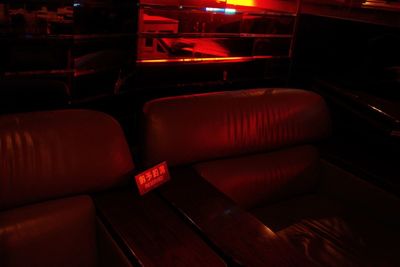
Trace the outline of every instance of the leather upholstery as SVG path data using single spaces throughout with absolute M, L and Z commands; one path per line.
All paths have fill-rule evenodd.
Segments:
M 323 266 L 400 266 L 400 262 L 398 241 L 400 237 L 398 213 L 400 205 L 400 201 L 338 171 L 322 164 L 315 147 L 309 145 L 330 133 L 330 119 L 324 101 L 314 93 L 290 89 L 257 89 L 246 91 L 217 93 L 192 96 L 167 98 L 152 101 L 145 106 L 145 113 L 147 121 L 147 159 L 149 164 L 166 160 L 172 165 L 192 164 L 198 174 L 255 215 L 282 238 L 288 241 L 312 261 Z
M 146 157 L 148 165 L 167 160 L 170 165 L 177 165 L 225 157 L 234 156 L 263 151 L 268 151 L 317 140 L 328 135 L 330 130 L 330 121 L 328 111 L 322 98 L 315 93 L 293 89 L 256 89 L 242 91 L 214 93 L 158 99 L 147 103 L 144 108 L 146 120 Z
M 87 267 L 100 265 L 99 259 L 111 266 L 131 266 L 104 229 L 98 231 L 94 207 L 91 199 L 87 196 L 64 197 L 106 189 L 124 182 L 124 176 L 134 168 L 131 156 L 121 128 L 113 118 L 100 112 L 80 110 L 65 110 L 63 111 L 41 112 L 0 116 L 0 266 L 5 267 L 23 266 L 42 267 L 78 266 Z M 39 204 L 33 202 L 45 201 Z
M 252 208 L 288 198 L 315 190 L 318 180 L 318 164 L 319 158 L 317 150 L 311 146 L 300 146 L 270 153 L 253 155 L 235 158 L 224 159 L 197 164 L 195 168 L 200 175 L 237 203 L 246 208 Z
M 97 255 L 96 249 L 95 216 L 94 208 L 92 202 L 89 197 L 82 196 L 46 202 L 6 211 L 0 213 L 0 265 L 5 267 L 24 266 L 49 266 L 65 266 L 88 267 L 97 265 L 96 259 Z
M 133 165 L 129 150 L 122 131 L 118 123 L 112 118 L 105 114 L 93 111 L 77 110 L 66 110 L 62 111 L 41 112 L 0 116 L 0 209 L 6 208 L 56 197 L 100 190 L 121 184 L 125 180 L 121 177 L 133 169 Z

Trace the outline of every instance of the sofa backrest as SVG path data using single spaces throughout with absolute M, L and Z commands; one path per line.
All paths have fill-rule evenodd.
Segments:
M 8 267 L 15 266 L 75 266 L 90 267 L 99 265 L 98 233 L 96 223 L 95 209 L 91 198 L 82 194 L 106 189 L 124 183 L 124 176 L 134 168 L 128 146 L 121 128 L 115 120 L 107 115 L 99 112 L 83 110 L 62 110 L 64 111 L 40 112 L 0 116 L 0 266 Z
M 62 111 L 54 111 L 7 115 L 0 117 L 0 210 L 38 201 L 100 190 L 124 183 L 123 176 L 134 168 L 129 149 L 122 130 L 118 123 L 111 117 L 103 113 L 85 110 L 64 110 Z
M 145 105 L 144 110 L 146 121 L 146 163 L 151 164 L 166 160 L 171 165 L 179 165 L 214 159 L 268 151 L 316 141 L 327 136 L 330 132 L 330 119 L 328 110 L 323 99 L 317 94 L 303 90 L 291 89 L 256 89 L 239 91 L 212 93 L 164 98 L 151 101 Z

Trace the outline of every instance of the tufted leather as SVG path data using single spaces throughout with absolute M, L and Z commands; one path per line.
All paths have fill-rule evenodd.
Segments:
M 0 213 L 0 266 L 14 267 L 15 266 L 30 266 L 34 267 L 45 266 L 56 266 L 60 267 L 65 266 L 88 267 L 96 265 L 96 250 L 95 217 L 94 208 L 92 202 L 89 197 L 75 197 L 65 199 L 46 202 L 6 211 Z
M 171 165 L 177 165 L 225 157 L 272 150 L 317 140 L 328 135 L 330 128 L 330 121 L 328 111 L 322 98 L 315 93 L 293 89 L 255 89 L 242 91 L 214 93 L 158 99 L 147 103 L 144 108 L 146 120 L 146 136 L 147 140 L 146 151 L 146 159 L 148 164 L 153 164 L 165 160 Z
M 246 208 L 252 208 L 281 200 L 312 191 L 315 188 L 318 181 L 318 164 L 319 158 L 317 150 L 311 146 L 300 146 L 270 153 L 253 155 L 229 159 L 224 159 L 197 164 L 195 168 L 200 175 L 237 203 Z
M 122 176 L 133 169 L 133 165 L 129 150 L 122 131 L 118 123 L 112 118 L 105 114 L 93 111 L 77 110 L 65 110 L 63 111 L 43 112 L 9 115 L 0 117 L 0 209 L 8 208 L 24 204 L 61 196 L 99 190 L 123 183 Z

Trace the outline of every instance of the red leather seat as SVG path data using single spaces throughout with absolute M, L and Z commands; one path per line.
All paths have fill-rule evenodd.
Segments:
M 324 266 L 365 266 L 371 264 L 377 266 L 396 266 L 399 262 L 398 254 L 400 250 L 394 241 L 400 236 L 398 227 L 400 204 L 398 199 L 382 191 L 320 159 L 315 143 L 327 137 L 330 133 L 330 118 L 328 110 L 322 98 L 315 93 L 293 89 L 256 89 L 250 90 L 164 98 L 148 102 L 144 108 L 146 120 L 146 160 L 149 165 L 165 160 L 172 166 L 192 165 L 200 175 L 239 204 L 254 214 L 279 235 L 290 242 L 317 264 Z
M 0 266 L 126 266 L 130 265 L 102 225 L 97 221 L 93 203 L 87 193 L 106 189 L 124 183 L 124 175 L 133 169 L 131 155 L 119 124 L 109 116 L 99 112 L 79 110 L 67 110 L 63 111 L 41 112 L 0 116 Z

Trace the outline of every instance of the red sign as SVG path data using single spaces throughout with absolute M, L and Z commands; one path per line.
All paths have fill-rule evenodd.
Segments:
M 140 195 L 142 195 L 152 190 L 157 187 L 166 182 L 170 179 L 167 163 L 165 161 L 161 163 L 135 176 L 136 183 L 138 187 Z

